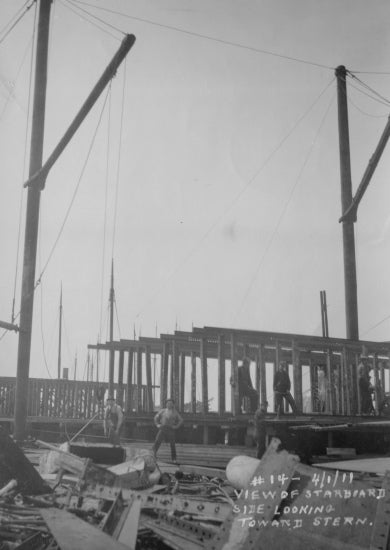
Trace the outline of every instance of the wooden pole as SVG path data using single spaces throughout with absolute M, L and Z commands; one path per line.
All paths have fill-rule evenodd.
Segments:
M 343 239 L 344 265 L 345 302 L 346 318 L 346 334 L 348 339 L 359 340 L 358 317 L 357 286 L 355 249 L 354 226 L 354 219 L 343 219 L 342 224 Z M 352 201 L 352 189 L 350 157 L 348 114 L 346 80 L 346 70 L 344 66 L 339 66 L 336 70 L 338 101 L 339 150 L 340 154 L 341 201 L 342 203 L 342 213 L 346 212 Z
M 207 415 L 208 412 L 208 380 L 207 349 L 207 342 L 205 338 L 202 337 L 200 347 L 201 371 L 202 395 L 202 412 Z
M 26 433 L 26 427 L 30 357 L 35 279 L 37 244 L 41 187 L 38 185 L 28 189 L 22 282 L 20 325 L 18 345 L 17 376 L 14 423 L 14 436 L 17 441 L 24 440 Z M 29 173 L 30 177 L 41 169 L 42 163 L 45 115 L 49 30 L 50 22 L 51 0 L 40 0 L 39 10 L 38 29 L 36 52 L 35 83 L 33 106 Z

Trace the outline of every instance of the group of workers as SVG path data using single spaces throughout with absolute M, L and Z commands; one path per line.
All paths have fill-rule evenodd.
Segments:
M 244 357 L 241 364 L 238 368 L 238 395 L 240 408 L 244 398 L 249 398 L 250 411 L 254 416 L 254 420 L 257 444 L 257 457 L 261 458 L 265 451 L 266 445 L 266 421 L 268 402 L 264 401 L 259 404 L 259 394 L 253 386 L 250 373 L 250 358 Z M 174 399 L 168 399 L 165 404 L 165 408 L 161 409 L 154 417 L 154 423 L 158 431 L 152 449 L 155 457 L 162 442 L 165 441 L 170 444 L 172 462 L 177 463 L 175 440 L 175 432 L 183 425 L 183 419 L 176 409 Z M 274 377 L 273 387 L 276 418 L 284 413 L 284 400 L 290 407 L 294 416 L 299 413 L 294 399 L 290 392 L 291 384 L 286 362 L 282 361 L 279 365 Z M 110 395 L 106 401 L 106 407 L 104 415 L 104 432 L 106 436 L 113 445 L 120 445 L 120 436 L 124 418 L 123 410 L 115 401 L 114 397 Z M 358 381 L 360 396 L 360 406 L 362 414 L 369 414 L 373 411 L 372 394 L 374 389 L 370 382 L 369 367 L 366 362 L 366 358 L 362 356 L 358 369 Z M 231 385 L 235 388 L 235 381 L 231 378 Z

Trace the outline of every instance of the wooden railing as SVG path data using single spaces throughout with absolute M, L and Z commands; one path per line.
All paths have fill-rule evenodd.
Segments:
M 98 413 L 98 418 L 103 418 L 103 401 L 98 401 L 99 394 L 103 394 L 105 399 L 109 388 L 107 383 L 31 378 L 29 382 L 27 413 L 27 417 L 35 417 L 77 419 L 88 419 Z M 13 417 L 14 413 L 16 382 L 15 377 L 0 377 L 0 417 L 5 418 Z M 136 386 L 120 388 L 115 384 L 114 389 L 118 404 L 122 405 L 125 412 L 132 412 L 137 390 Z M 141 410 L 147 410 L 148 406 L 146 388 L 142 386 L 141 395 Z

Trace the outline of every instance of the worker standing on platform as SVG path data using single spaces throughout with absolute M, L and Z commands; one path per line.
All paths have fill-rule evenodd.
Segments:
M 372 414 L 374 411 L 372 400 L 372 395 L 373 388 L 370 382 L 369 368 L 366 361 L 367 358 L 364 356 L 360 356 L 360 362 L 358 366 L 358 380 L 360 395 L 360 406 L 361 414 Z
M 183 419 L 175 408 L 175 403 L 173 399 L 168 399 L 166 402 L 166 408 L 160 410 L 156 415 L 154 419 L 154 423 L 159 430 L 152 448 L 155 457 L 162 442 L 165 441 L 170 444 L 172 462 L 177 463 L 176 449 L 175 444 L 175 431 L 184 423 Z
M 284 361 L 280 363 L 279 368 L 275 375 L 274 380 L 273 388 L 275 393 L 275 409 L 278 417 L 284 413 L 284 406 L 283 399 L 286 399 L 286 402 L 291 406 L 293 414 L 296 415 L 298 411 L 296 405 L 295 401 L 293 397 L 290 392 L 291 386 L 291 382 L 288 373 L 286 369 L 287 365 Z
M 250 401 L 250 411 L 252 414 L 257 410 L 259 403 L 259 396 L 258 392 L 254 389 L 251 378 L 250 373 L 250 365 L 251 359 L 248 357 L 244 357 L 241 364 L 238 368 L 238 380 L 239 398 L 240 410 L 242 406 L 242 401 L 244 397 L 248 397 Z M 230 381 L 233 387 L 233 377 Z
M 115 398 L 111 395 L 109 395 L 106 400 L 106 406 L 104 414 L 104 434 L 114 446 L 120 446 L 120 435 L 123 424 L 124 416 L 122 408 L 116 403 Z
M 264 401 L 257 410 L 254 417 L 255 435 L 257 442 L 257 458 L 261 459 L 266 449 L 266 425 L 265 421 L 267 414 L 268 401 Z

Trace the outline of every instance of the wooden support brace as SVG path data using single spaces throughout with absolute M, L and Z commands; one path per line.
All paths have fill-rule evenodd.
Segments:
M 237 349 L 235 333 L 232 333 L 231 336 L 231 372 L 232 396 L 231 400 L 232 406 L 232 412 L 233 416 L 237 416 L 241 411 L 241 405 L 239 397 L 238 374 Z

